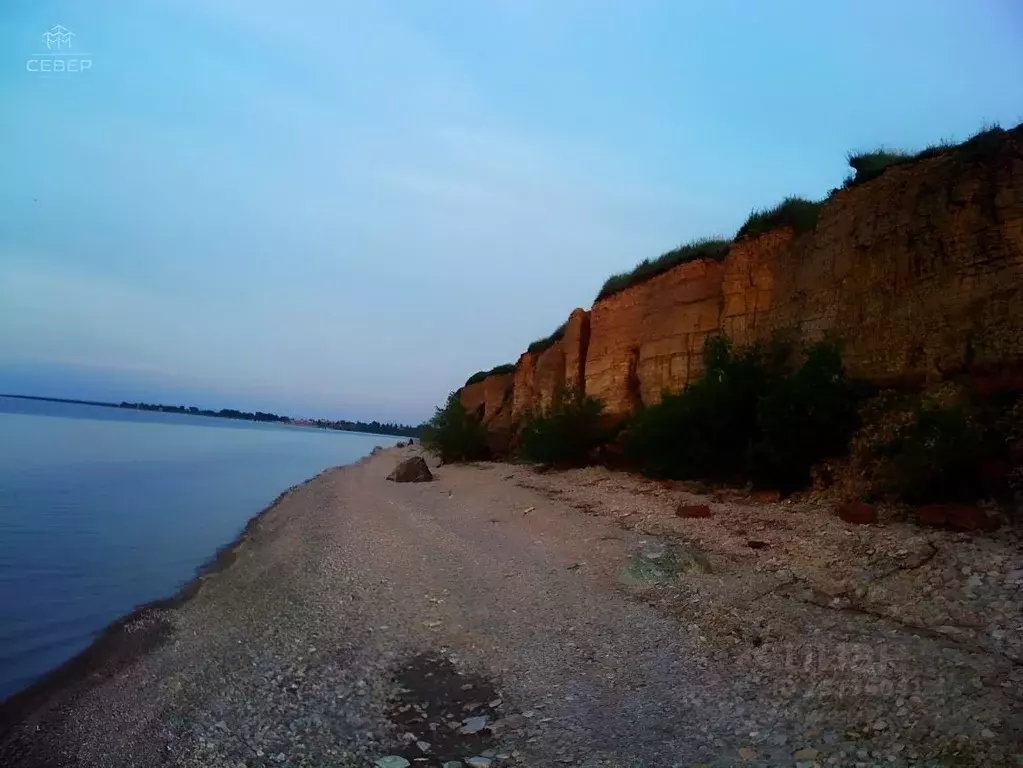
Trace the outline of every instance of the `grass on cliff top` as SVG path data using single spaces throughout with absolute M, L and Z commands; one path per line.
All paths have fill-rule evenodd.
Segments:
M 527 347 L 527 352 L 531 354 L 540 354 L 558 341 L 563 338 L 567 325 L 567 321 L 557 328 L 548 336 L 534 341 Z
M 482 381 L 492 375 L 497 375 L 510 373 L 514 372 L 516 367 L 514 363 L 506 363 L 495 367 L 487 371 L 478 371 L 467 379 L 464 386 L 468 386 Z
M 788 197 L 775 207 L 752 212 L 737 233 L 735 240 L 758 236 L 769 230 L 784 227 L 791 227 L 797 234 L 812 231 L 816 226 L 825 201 L 811 201 L 797 197 Z
M 942 141 L 916 153 L 882 148 L 874 151 L 850 153 L 847 157 L 848 161 L 854 172 L 844 181 L 843 188 L 850 188 L 872 180 L 878 177 L 887 169 L 894 166 L 903 165 L 939 156 L 952 151 L 958 151 L 960 159 L 966 162 L 976 162 L 981 161 L 997 152 L 1006 131 L 996 124 L 985 127 L 966 140 L 958 144 L 947 141 Z
M 597 302 L 628 288 L 646 281 L 671 269 L 679 264 L 702 259 L 722 260 L 726 256 L 731 245 L 731 241 L 722 239 L 706 238 L 685 243 L 653 260 L 647 258 L 641 262 L 631 271 L 616 274 L 607 279 L 596 297 Z

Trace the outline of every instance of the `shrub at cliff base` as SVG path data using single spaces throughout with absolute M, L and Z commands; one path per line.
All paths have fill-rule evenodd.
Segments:
M 752 346 L 736 349 L 725 336 L 708 337 L 704 350 L 705 373 L 679 393 L 666 393 L 659 404 L 642 409 L 635 414 L 625 435 L 624 446 L 626 457 L 645 473 L 656 477 L 736 479 L 743 467 L 756 421 L 757 398 L 766 390 L 767 371 L 760 346 Z
M 862 385 L 846 376 L 839 347 L 835 343 L 812 344 L 800 366 L 790 374 L 770 377 L 766 391 L 757 402 L 757 421 L 748 459 L 748 473 L 755 484 L 788 492 L 809 485 L 812 466 L 823 459 L 846 455 L 850 440 L 859 425 L 858 406 L 867 393 Z
M 789 491 L 809 484 L 811 465 L 825 457 L 844 454 L 856 425 L 860 388 L 846 377 L 837 345 L 824 342 L 810 346 L 801 365 L 795 366 L 796 345 L 780 336 L 769 343 L 735 347 L 726 337 L 710 337 L 704 347 L 705 374 L 680 393 L 667 393 L 659 404 L 638 411 L 625 434 L 625 457 L 645 473 L 657 477 L 735 481 L 751 480 L 759 486 Z
M 1010 501 L 1015 491 L 1021 463 L 1023 402 L 1016 394 L 1000 394 L 983 402 L 972 402 L 969 393 L 952 385 L 945 385 L 924 395 L 902 395 L 887 391 L 871 401 L 864 410 L 862 427 L 852 441 L 850 464 L 861 495 L 874 499 L 891 498 L 915 504 L 950 501 L 973 503 L 986 498 Z
M 486 429 L 475 416 L 470 413 L 461 402 L 456 392 L 452 392 L 443 407 L 438 407 L 433 417 L 421 427 L 420 433 L 423 446 L 440 456 L 441 460 L 446 463 L 484 459 L 488 457 L 487 436 Z
M 603 419 L 604 405 L 599 399 L 584 395 L 580 390 L 562 390 L 555 392 L 548 407 L 535 414 L 527 414 L 522 421 L 519 451 L 522 458 L 527 461 L 562 468 L 587 465 L 595 452 L 608 438 Z

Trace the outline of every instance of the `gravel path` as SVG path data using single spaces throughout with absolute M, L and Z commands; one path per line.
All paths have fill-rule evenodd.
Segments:
M 778 685 L 770 662 L 751 670 L 722 656 L 670 595 L 683 580 L 722 581 L 716 573 L 683 576 L 652 587 L 622 586 L 622 567 L 639 551 L 654 564 L 664 562 L 665 542 L 623 527 L 614 516 L 582 513 L 549 486 L 525 487 L 528 470 L 500 465 L 442 466 L 431 483 L 395 484 L 383 479 L 408 449 L 387 451 L 348 467 L 330 470 L 284 496 L 243 535 L 224 570 L 209 575 L 188 599 L 142 612 L 103 641 L 107 651 L 84 676 L 0 712 L 0 766 L 360 766 L 447 765 L 544 766 L 632 766 L 1015 765 L 1016 732 L 1008 728 L 1019 692 L 1000 687 L 1015 671 L 992 683 L 1001 696 L 984 698 L 994 727 L 978 721 L 976 732 L 950 731 L 954 752 L 938 737 L 893 744 L 884 722 L 857 731 L 834 719 L 845 712 Z M 923 760 L 929 748 L 950 758 Z

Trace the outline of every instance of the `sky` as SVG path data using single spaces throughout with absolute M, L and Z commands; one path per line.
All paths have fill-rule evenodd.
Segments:
M 1016 0 L 667 1 L 537 0 L 313 0 L 285 3 L 257 0 L 5 0 L 0 18 L 0 392 L 247 408 L 297 415 L 419 423 L 473 372 L 510 361 L 592 299 L 606 277 L 695 237 L 733 234 L 750 212 L 793 194 L 819 199 L 846 177 L 846 152 L 883 146 L 913 149 L 944 139 L 962 139 L 992 121 L 1009 128 L 1023 120 L 1023 8 Z M 57 23 L 74 34 L 65 57 L 92 62 L 86 71 L 44 75 L 28 64 L 48 52 L 43 35 Z

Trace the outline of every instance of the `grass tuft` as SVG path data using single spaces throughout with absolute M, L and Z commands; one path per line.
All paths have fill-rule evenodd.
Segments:
M 846 157 L 854 172 L 844 182 L 844 188 L 854 187 L 877 178 L 890 167 L 908 164 L 942 155 L 955 150 L 959 159 L 965 162 L 980 162 L 997 153 L 1002 138 L 1006 131 L 996 124 L 986 126 L 966 140 L 958 144 L 948 141 L 942 141 L 915 153 L 897 150 L 880 149 L 868 152 L 851 153 Z
M 495 367 L 487 371 L 479 371 L 468 378 L 464 386 L 468 386 L 482 381 L 492 375 L 497 375 L 510 373 L 514 372 L 516 367 L 514 363 L 507 363 Z
M 811 201 L 797 197 L 789 197 L 773 208 L 757 211 L 753 211 L 737 233 L 736 240 L 758 236 L 769 230 L 784 227 L 790 227 L 798 234 L 815 229 L 824 201 Z
M 613 295 L 628 288 L 646 281 L 671 269 L 679 264 L 702 259 L 722 260 L 726 256 L 731 245 L 729 240 L 708 238 L 693 241 L 682 245 L 652 260 L 646 259 L 638 264 L 633 270 L 613 275 L 606 280 L 597 296 L 598 301 Z
M 528 353 L 537 355 L 541 353 L 563 338 L 567 325 L 567 321 L 557 328 L 551 334 L 546 337 L 536 340 L 529 345 L 527 349 Z

